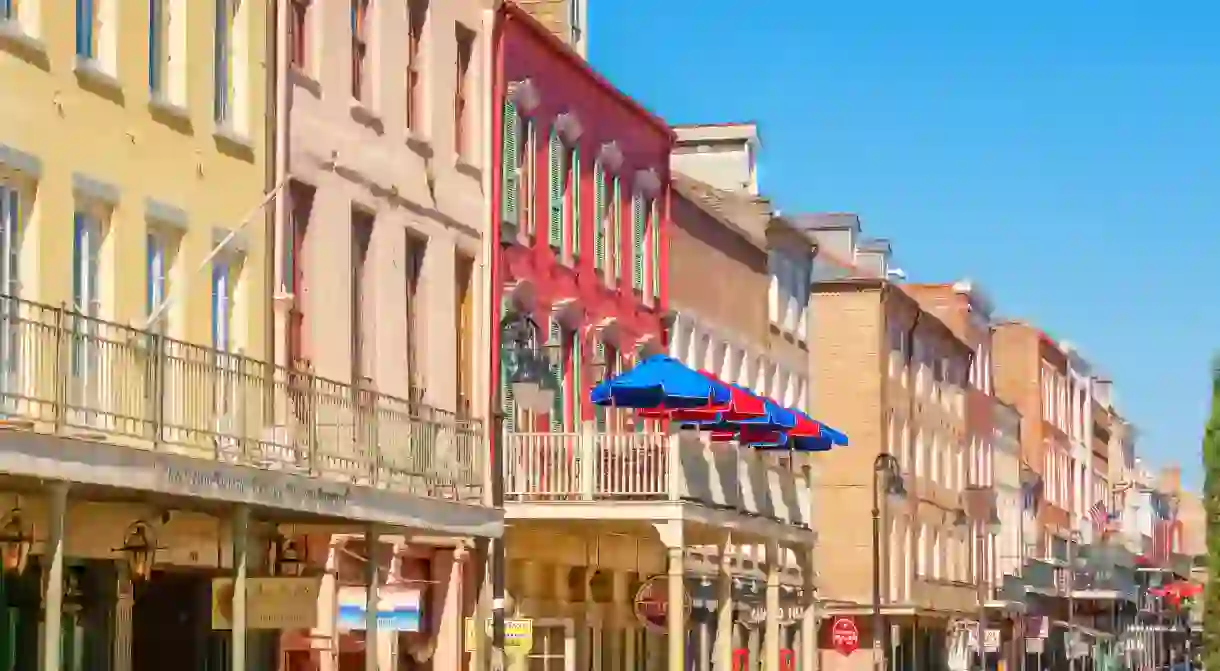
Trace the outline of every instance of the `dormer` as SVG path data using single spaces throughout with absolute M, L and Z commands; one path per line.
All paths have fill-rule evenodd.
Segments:
M 858 243 L 861 237 L 862 228 L 858 215 L 847 213 L 820 213 L 816 214 L 790 215 L 788 220 L 792 226 L 813 236 L 821 250 L 828 252 L 844 262 L 853 263 Z
M 757 126 L 751 122 L 738 123 L 682 125 L 672 127 L 678 137 L 671 158 L 671 168 L 719 189 L 733 193 L 742 193 L 758 196 L 757 159 L 760 142 Z

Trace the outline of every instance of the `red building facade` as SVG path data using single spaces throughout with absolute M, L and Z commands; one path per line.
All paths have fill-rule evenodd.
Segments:
M 595 420 L 604 429 L 605 413 L 594 413 L 585 392 L 593 383 L 645 354 L 665 351 L 663 319 L 668 303 L 667 269 L 670 198 L 669 156 L 675 138 L 668 126 L 594 72 L 586 62 L 521 9 L 504 2 L 494 30 L 493 109 L 498 116 L 493 131 L 493 209 L 490 230 L 500 244 L 491 269 L 494 304 L 531 314 L 551 352 L 551 372 L 558 390 L 551 412 L 524 418 L 516 409 L 504 379 L 499 381 L 509 431 L 576 431 L 584 421 Z M 500 349 L 498 329 L 494 329 L 493 353 Z M 500 366 L 493 360 L 493 375 L 502 378 Z

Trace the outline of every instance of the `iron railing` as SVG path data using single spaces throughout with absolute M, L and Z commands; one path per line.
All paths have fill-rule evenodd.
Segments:
M 0 295 L 0 416 L 5 426 L 249 466 L 439 498 L 477 502 L 482 487 L 485 448 L 482 422 L 429 406 L 376 392 L 365 385 L 350 385 L 232 353 L 168 338 L 157 332 L 126 327 L 72 311 Z

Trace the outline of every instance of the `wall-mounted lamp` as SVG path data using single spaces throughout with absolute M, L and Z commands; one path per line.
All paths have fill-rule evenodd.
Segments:
M 301 550 L 298 541 L 280 536 L 275 543 L 275 574 L 279 576 L 298 577 L 304 573 L 307 563 L 304 554 Z
M 12 575 L 19 575 L 23 573 L 27 565 L 33 540 L 33 535 L 27 531 L 20 508 L 15 507 L 9 512 L 0 528 L 0 563 L 5 574 Z
M 113 551 L 123 553 L 127 562 L 130 577 L 133 582 L 138 582 L 146 580 L 150 577 L 155 560 L 157 548 L 155 540 L 155 533 L 150 525 L 141 519 L 130 525 L 124 534 L 123 545 Z

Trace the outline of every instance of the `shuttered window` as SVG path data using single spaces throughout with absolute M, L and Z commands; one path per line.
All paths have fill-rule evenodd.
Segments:
M 583 388 L 583 348 L 578 329 L 571 334 L 571 426 L 573 431 L 579 431 L 583 418 L 583 407 L 585 392 Z
M 606 347 L 604 342 L 599 339 L 595 341 L 594 348 L 595 366 L 598 361 L 602 364 L 603 376 L 605 380 L 612 376 L 610 374 L 611 369 L 607 355 Z M 607 416 L 608 409 L 602 406 L 594 406 L 594 412 L 595 430 L 598 432 L 606 432 L 608 427 Z
M 513 371 L 510 366 L 516 363 L 511 357 L 505 356 L 506 351 L 505 344 L 501 342 L 500 390 L 501 396 L 501 410 L 504 416 L 503 423 L 504 431 L 509 433 L 516 432 L 516 408 L 512 390 L 511 379 Z M 510 299 L 506 297 L 502 303 L 500 316 L 501 320 L 507 315 L 510 305 Z
M 564 428 L 565 387 L 563 383 L 563 361 L 564 357 L 560 356 L 549 362 L 549 382 L 554 393 L 549 419 L 550 430 L 554 433 L 562 432 Z M 548 347 L 561 347 L 563 340 L 563 330 L 558 320 L 551 319 L 547 343 Z
M 552 130 L 549 137 L 548 155 L 549 215 L 548 240 L 549 246 L 557 252 L 561 251 L 563 242 L 564 204 L 564 150 L 562 141 L 557 132 Z
M 572 259 L 580 258 L 581 250 L 581 231 L 582 227 L 580 167 L 580 153 L 578 147 L 573 147 L 570 152 L 567 189 L 569 201 L 568 205 L 569 219 L 570 253 Z
M 624 238 L 622 231 L 623 224 L 622 211 L 622 195 L 620 178 L 616 175 L 613 179 L 613 185 L 611 197 L 611 210 L 610 215 L 611 219 L 609 228 L 610 266 L 610 284 L 614 285 L 622 276 L 621 260 L 622 256 L 622 242 Z
M 594 163 L 594 202 L 593 206 L 594 220 L 593 224 L 594 232 L 594 251 L 595 255 L 594 264 L 596 270 L 600 272 L 606 272 L 606 265 L 607 261 L 606 248 L 608 232 L 607 203 L 607 187 L 605 171 L 600 161 Z
M 515 228 L 519 222 L 521 179 L 518 169 L 521 149 L 520 145 L 520 118 L 515 103 L 506 99 L 503 111 L 502 132 L 502 222 Z
M 657 202 L 653 200 L 650 208 L 650 218 L 649 231 L 651 290 L 654 297 L 659 298 L 661 283 L 661 266 L 660 262 L 661 254 L 661 227 L 660 212 Z
M 646 230 L 647 213 L 645 198 L 637 193 L 632 195 L 632 246 L 631 250 L 632 264 L 632 284 L 634 289 L 642 292 L 644 288 L 644 241 Z

